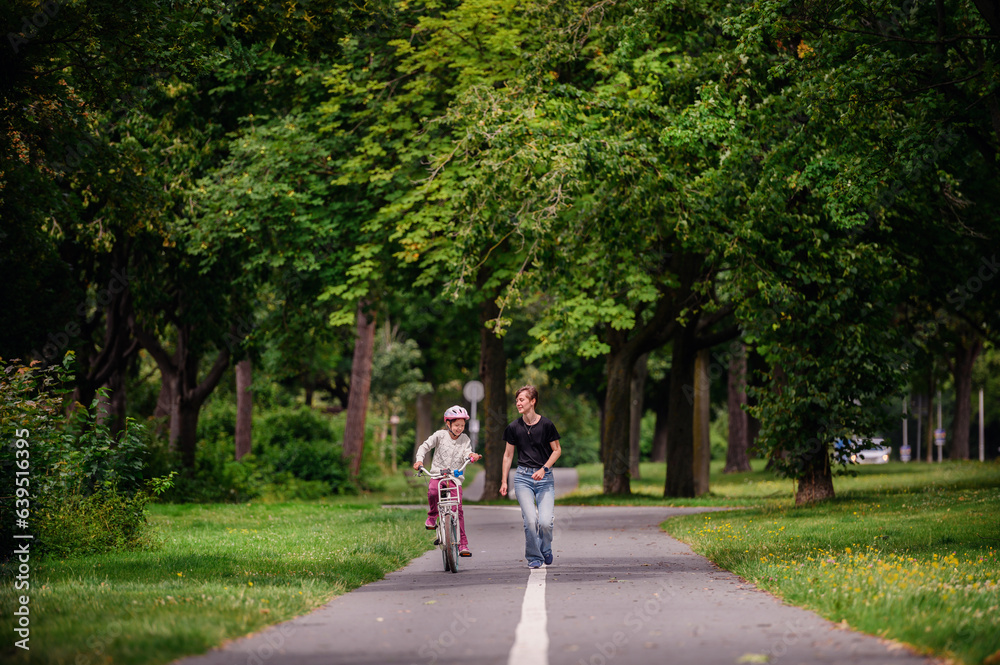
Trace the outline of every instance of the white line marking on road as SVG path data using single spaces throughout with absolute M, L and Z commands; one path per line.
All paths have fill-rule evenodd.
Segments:
M 508 665 L 548 665 L 548 650 L 549 640 L 547 632 L 547 620 L 545 596 L 545 588 L 546 568 L 531 569 L 523 601 L 521 618 L 516 630 L 514 643 L 509 656 Z

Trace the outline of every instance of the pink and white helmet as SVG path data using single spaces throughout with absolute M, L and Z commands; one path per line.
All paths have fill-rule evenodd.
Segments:
M 447 422 L 452 420 L 463 419 L 467 421 L 471 418 L 470 417 L 466 409 L 461 406 L 456 405 L 447 409 L 444 414 L 444 420 Z

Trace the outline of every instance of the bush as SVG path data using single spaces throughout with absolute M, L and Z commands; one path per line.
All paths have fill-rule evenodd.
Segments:
M 90 496 L 77 493 L 53 500 L 42 500 L 34 513 L 35 547 L 42 552 L 59 556 L 80 555 L 119 550 L 147 549 L 153 543 L 147 528 L 145 508 L 150 498 L 149 493 L 142 491 L 130 494 L 120 491 L 116 486 L 102 487 Z
M 179 502 L 244 502 L 255 499 L 272 500 L 306 500 L 334 494 L 354 493 L 368 484 L 360 485 L 351 480 L 347 464 L 342 457 L 343 416 L 333 418 L 304 406 L 277 407 L 255 414 L 253 426 L 253 451 L 237 462 L 234 456 L 235 405 L 230 399 L 216 399 L 206 406 L 199 424 L 199 439 L 194 470 L 180 475 L 172 490 L 164 495 L 165 500 Z M 361 472 L 363 478 L 375 472 L 366 465 Z M 174 455 L 173 464 L 179 464 Z
M 343 430 L 332 422 L 330 418 L 307 407 L 280 409 L 263 415 L 255 432 L 254 452 L 260 460 L 271 466 L 276 474 L 287 473 L 300 480 L 325 483 L 330 494 L 355 493 L 358 489 L 352 481 L 347 463 L 343 457 L 342 446 Z
M 3 496 L 16 498 L 13 502 L 3 501 L 2 525 L 4 541 L 12 542 L 13 510 L 25 511 L 35 551 L 69 555 L 140 547 L 149 543 L 144 509 L 152 494 L 159 493 L 170 484 L 170 479 L 143 480 L 143 463 L 147 452 L 144 427 L 129 418 L 118 440 L 96 416 L 98 403 L 106 394 L 101 391 L 89 409 L 79 405 L 68 420 L 61 417 L 65 380 L 72 363 L 72 355 L 68 355 L 63 366 L 43 367 L 11 365 L 5 368 L 0 385 L 0 427 L 19 438 L 5 436 L 0 452 L 0 464 L 3 468 Z M 15 469 L 27 469 L 27 475 L 19 477 L 15 486 Z

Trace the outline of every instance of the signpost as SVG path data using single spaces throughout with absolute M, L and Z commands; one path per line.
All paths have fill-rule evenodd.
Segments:
M 938 453 L 938 462 L 942 462 L 943 458 L 943 448 L 946 438 L 946 434 L 944 429 L 939 428 L 934 431 L 934 442 L 937 447 Z
M 465 384 L 463 391 L 463 395 L 471 404 L 471 415 L 469 423 L 469 429 L 472 447 L 475 452 L 476 449 L 480 424 L 477 418 L 477 403 L 482 400 L 485 395 L 484 385 L 479 380 L 472 380 Z
M 911 448 L 908 442 L 908 420 L 907 415 L 908 399 L 904 397 L 903 404 L 902 433 L 902 444 L 900 448 L 900 458 L 902 462 L 909 462 L 911 459 Z
M 397 428 L 401 418 L 395 414 L 391 415 L 389 420 L 391 427 L 391 467 L 394 473 L 397 468 L 397 461 L 396 457 L 397 445 Z
M 941 391 L 939 390 L 937 394 L 937 428 L 934 432 L 935 445 L 937 446 L 939 463 L 943 461 L 943 448 L 945 440 L 945 431 L 943 427 L 942 414 L 942 400 Z
M 985 461 L 984 425 L 984 389 L 981 388 L 979 392 L 979 426 L 978 430 L 979 438 L 979 461 L 981 462 Z

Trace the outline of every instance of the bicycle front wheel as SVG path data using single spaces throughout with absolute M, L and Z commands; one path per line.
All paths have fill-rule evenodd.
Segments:
M 458 551 L 457 520 L 454 515 L 449 515 L 445 524 L 445 539 L 444 543 L 445 563 L 445 570 L 457 574 Z

